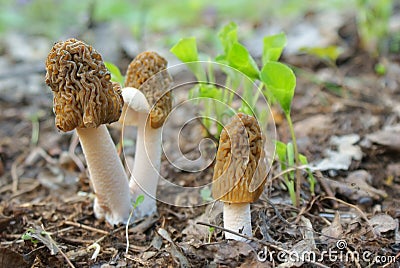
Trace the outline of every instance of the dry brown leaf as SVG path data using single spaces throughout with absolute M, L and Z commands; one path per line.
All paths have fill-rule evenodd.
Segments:
M 299 121 L 294 124 L 294 128 L 296 135 L 296 137 L 300 138 L 323 133 L 329 133 L 332 129 L 333 127 L 332 120 L 331 116 L 323 114 L 316 114 L 318 115 L 311 116 L 306 118 L 306 119 Z
M 323 228 L 321 232 L 323 235 L 322 237 L 321 235 L 321 240 L 329 242 L 336 242 L 336 240 L 341 238 L 343 235 L 343 230 L 342 226 L 340 222 L 341 218 L 339 213 L 336 210 L 335 216 L 331 224 L 327 227 Z
M 374 143 L 385 146 L 393 150 L 400 150 L 400 123 L 399 125 L 395 125 L 387 127 L 382 130 L 367 135 L 367 139 Z
M 394 231 L 397 227 L 397 222 L 390 216 L 386 214 L 379 214 L 377 215 L 376 215 L 369 220 L 371 225 L 372 225 L 375 233 L 379 236 L 383 235 L 381 234 L 384 233 L 385 233 L 389 231 Z
M 24 257 L 20 254 L 15 252 L 10 249 L 6 248 L 0 248 L 0 268 L 18 267 L 23 268 L 32 266 L 27 262 L 25 261 Z

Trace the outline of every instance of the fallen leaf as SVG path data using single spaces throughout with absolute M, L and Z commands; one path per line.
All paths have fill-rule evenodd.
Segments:
M 314 169 L 323 171 L 330 170 L 347 170 L 350 166 L 353 159 L 359 161 L 362 159 L 362 153 L 361 149 L 358 145 L 354 145 L 359 141 L 360 137 L 356 134 L 352 134 L 339 137 L 335 136 L 331 137 L 330 141 L 330 145 L 337 148 L 337 150 L 326 149 L 324 152 L 327 157 L 321 161 L 317 163 L 312 164 Z
M 0 268 L 17 267 L 23 268 L 28 267 L 32 266 L 31 265 L 27 263 L 22 255 L 11 250 L 12 249 L 4 248 L 0 248 Z
M 371 225 L 372 225 L 375 233 L 376 234 L 379 236 L 381 236 L 383 232 L 384 233 L 395 230 L 397 227 L 397 222 L 390 216 L 386 214 L 380 214 L 376 215 L 369 220 Z
M 372 142 L 381 145 L 386 146 L 391 149 L 396 150 L 400 150 L 400 124 L 396 125 L 390 126 L 384 128 L 384 129 L 367 135 L 366 138 Z
M 279 268 L 290 267 L 299 267 L 303 264 L 305 260 L 303 259 L 305 256 L 309 256 L 310 252 L 314 252 L 316 248 L 316 245 L 314 237 L 314 232 L 313 227 L 310 220 L 302 216 L 301 219 L 301 223 L 302 227 L 300 229 L 303 235 L 303 239 L 297 243 L 293 245 L 293 246 L 290 250 L 290 254 L 285 254 L 285 262 L 278 265 Z
M 339 213 L 336 210 L 335 216 L 332 222 L 329 226 L 322 229 L 321 234 L 322 232 L 321 240 L 323 241 L 327 241 L 328 243 L 332 242 L 336 242 L 336 240 L 341 238 L 343 235 L 343 230 L 342 226 L 340 222 L 341 218 Z
M 327 179 L 326 181 L 330 186 L 333 189 L 338 193 L 346 197 L 351 200 L 358 201 L 365 197 L 369 197 L 375 200 L 378 200 L 383 197 L 387 197 L 387 193 L 383 190 L 377 189 L 373 187 L 369 184 L 372 180 L 372 176 L 368 172 L 364 170 L 359 170 L 349 173 L 348 177 L 344 181 L 339 181 Z
M 294 128 L 296 135 L 297 138 L 305 137 L 322 133 L 329 133 L 333 126 L 332 123 L 332 119 L 329 115 L 319 114 L 317 115 L 311 116 L 303 120 L 299 121 L 294 124 Z
M 190 267 L 189 261 L 187 259 L 183 254 L 181 248 L 177 245 L 175 243 L 172 239 L 170 235 L 165 229 L 161 228 L 160 227 L 157 231 L 158 234 L 163 238 L 168 241 L 171 245 L 171 247 L 167 249 L 170 253 L 174 259 L 178 260 L 180 264 L 180 267 Z

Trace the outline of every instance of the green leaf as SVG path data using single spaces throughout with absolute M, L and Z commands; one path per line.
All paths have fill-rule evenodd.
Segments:
M 182 39 L 170 49 L 171 53 L 172 53 L 180 60 L 185 63 L 190 62 L 198 61 L 198 52 L 197 48 L 196 39 L 195 37 L 192 37 L 188 38 L 184 38 Z
M 252 79 L 258 79 L 259 77 L 259 72 L 257 64 L 248 51 L 244 46 L 237 42 L 233 43 L 229 51 L 226 56 L 226 60 L 227 60 L 230 66 L 237 69 Z
M 112 63 L 110 62 L 105 61 L 104 63 L 107 69 L 110 71 L 111 75 L 111 81 L 121 83 L 119 84 L 124 85 L 124 82 L 125 78 L 121 73 L 118 67 Z
M 137 197 L 135 201 L 134 208 L 135 208 L 141 204 L 144 200 L 144 195 L 141 195 L 137 196 Z
M 310 184 L 310 190 L 313 195 L 315 194 L 315 186 L 317 182 L 310 168 L 306 168 L 306 169 L 308 176 L 308 180 Z M 299 154 L 299 159 L 302 165 L 308 165 L 308 161 L 306 156 L 301 154 Z
M 283 50 L 287 43 L 287 41 L 285 33 L 280 33 L 278 34 L 272 35 L 264 37 L 263 48 L 262 63 L 265 64 L 269 61 L 278 61 L 281 55 Z
M 294 91 L 296 86 L 296 78 L 293 72 L 289 67 L 284 64 L 277 62 L 267 62 L 262 69 L 260 74 L 262 82 L 265 84 L 267 89 L 273 96 L 278 102 L 282 108 L 285 114 L 290 114 L 291 107 L 291 103 L 294 95 Z
M 198 97 L 205 98 L 210 98 L 214 99 L 221 100 L 222 96 L 222 91 L 213 85 L 206 84 L 202 84 L 201 83 Z
M 202 188 L 200 191 L 200 195 L 203 201 L 206 202 L 211 201 L 213 200 L 211 192 L 211 191 L 208 187 L 206 188 Z
M 287 160 L 286 152 L 286 148 L 287 148 L 286 144 L 280 141 L 275 141 L 276 147 L 276 151 L 278 158 L 281 163 L 281 166 L 282 170 L 286 169 L 286 158 Z
M 302 51 L 314 56 L 322 60 L 327 60 L 333 63 L 335 63 L 338 57 L 342 52 L 343 51 L 340 47 L 336 46 L 328 46 L 326 47 L 305 47 L 300 49 L 300 51 Z
M 218 35 L 219 38 L 226 54 L 228 53 L 232 45 L 233 44 L 238 42 L 237 33 L 237 26 L 233 21 L 222 28 Z

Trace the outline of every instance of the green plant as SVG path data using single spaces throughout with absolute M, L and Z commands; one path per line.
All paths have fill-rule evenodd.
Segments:
M 298 169 L 296 168 L 295 162 L 294 149 L 293 143 L 289 142 L 288 144 L 278 141 L 276 141 L 276 151 L 280 165 L 282 170 L 288 172 L 284 172 L 282 176 L 283 176 L 285 184 L 288 190 L 291 200 L 293 204 L 297 204 L 297 200 L 295 186 L 295 174 L 294 170 Z M 315 195 L 315 187 L 316 181 L 313 175 L 311 170 L 307 167 L 308 163 L 306 156 L 299 154 L 299 158 L 300 162 L 305 168 L 305 169 L 308 174 L 308 179 L 310 186 L 310 191 L 312 195 Z
M 209 243 L 211 243 L 211 239 L 213 234 L 215 231 L 215 227 L 209 227 L 208 244 Z
M 122 75 L 119 68 L 117 66 L 110 62 L 105 61 L 104 63 L 107 69 L 110 71 L 111 75 L 111 81 L 116 82 L 118 82 L 123 88 L 125 81 L 125 76 Z
M 340 47 L 332 45 L 333 46 L 321 47 L 304 47 L 299 50 L 302 51 L 306 53 L 314 56 L 318 58 L 327 64 L 328 66 L 336 68 L 336 63 L 337 59 L 339 56 L 343 51 Z
M 190 97 L 205 97 L 216 100 L 231 107 L 233 99 L 233 94 L 238 93 L 229 89 L 237 90 L 242 85 L 241 99 L 243 104 L 235 111 L 255 115 L 265 121 L 266 117 L 256 105 L 260 91 L 265 96 L 270 104 L 277 102 L 281 107 L 288 122 L 292 140 L 292 154 L 290 167 L 299 167 L 302 162 L 306 162 L 306 158 L 299 154 L 291 116 L 291 105 L 296 85 L 296 77 L 293 71 L 286 65 L 278 61 L 287 42 L 285 34 L 281 33 L 264 37 L 263 43 L 262 66 L 261 70 L 245 46 L 238 41 L 237 24 L 231 23 L 222 28 L 218 35 L 223 52 L 213 59 L 219 63 L 231 68 L 221 68 L 226 75 L 224 88 L 217 88 L 214 84 L 214 77 L 211 70 L 204 70 L 199 61 L 199 54 L 197 50 L 196 40 L 194 37 L 181 39 L 176 45 L 171 48 L 171 52 L 179 59 L 185 63 L 199 81 L 203 82 L 191 89 Z M 295 197 L 291 196 L 294 204 L 298 206 L 300 202 L 300 183 L 301 175 L 300 170 L 296 168 L 296 183 L 287 180 L 290 193 L 295 193 Z M 218 122 L 227 111 L 222 107 L 205 102 L 202 116 L 207 117 L 214 113 Z M 332 60 L 337 58 L 338 53 L 335 49 L 328 54 Z M 222 126 L 217 125 L 217 133 L 213 133 L 215 137 L 219 136 Z M 212 122 L 203 121 L 207 129 L 211 127 Z M 247 79 L 239 81 L 244 74 Z M 255 83 L 258 90 L 254 91 L 253 87 Z M 315 183 L 312 183 L 312 192 Z
M 223 122 L 223 118 L 230 117 L 236 112 L 241 112 L 252 115 L 256 114 L 262 121 L 267 119 L 266 111 L 261 109 L 257 109 L 256 103 L 259 98 L 259 93 L 262 92 L 272 104 L 273 98 L 260 78 L 260 71 L 255 59 L 251 55 L 246 47 L 239 42 L 237 25 L 232 22 L 223 27 L 218 34 L 219 42 L 223 50 L 220 54 L 214 57 L 212 62 L 208 56 L 203 62 L 198 51 L 196 37 L 183 38 L 169 50 L 180 60 L 185 63 L 190 70 L 195 76 L 199 83 L 190 90 L 189 98 L 196 99 L 202 102 L 204 108 L 201 114 L 203 120 L 203 124 L 214 137 L 218 138 L 223 126 L 219 122 Z M 275 62 L 280 58 L 282 51 L 286 44 L 286 37 L 284 33 L 268 36 L 264 38 L 263 63 Z M 226 76 L 225 81 L 223 86 L 217 86 L 215 82 L 214 66 L 218 66 Z M 226 109 L 227 106 L 231 107 L 236 93 L 241 95 L 241 104 L 239 108 L 235 109 Z M 208 118 L 214 115 L 216 120 L 211 122 Z M 206 64 L 206 68 L 202 67 Z
M 30 241 L 34 244 L 36 244 L 40 241 L 36 238 L 36 230 L 32 228 L 28 228 L 25 232 L 21 237 L 21 239 L 25 241 L 29 240 Z M 43 231 L 39 234 L 43 235 L 46 235 L 46 232 Z
M 392 13 L 393 7 L 393 0 L 382 0 L 378 1 L 374 0 L 356 0 L 357 6 L 357 28 L 361 43 L 361 46 L 374 56 L 379 55 L 379 49 L 383 43 L 387 39 L 389 32 L 389 20 Z
M 131 211 L 125 227 L 126 242 L 127 244 L 125 254 L 127 254 L 129 249 L 129 232 L 128 232 L 130 224 L 130 221 L 133 215 L 134 210 L 144 201 L 144 195 L 138 195 L 134 203 L 132 203 L 133 207 Z

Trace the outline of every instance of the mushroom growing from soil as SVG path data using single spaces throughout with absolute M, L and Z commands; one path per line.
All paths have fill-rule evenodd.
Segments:
M 120 118 L 123 105 L 123 100 L 119 83 L 110 82 L 111 77 L 102 60 L 101 56 L 95 49 L 81 41 L 72 38 L 63 42 L 59 42 L 55 44 L 48 55 L 46 62 L 46 82 L 53 92 L 53 110 L 55 114 L 55 124 L 58 129 L 65 132 L 76 129 L 86 159 L 90 177 L 96 196 L 94 203 L 94 210 L 96 218 L 104 218 L 111 224 L 126 223 L 132 208 L 127 176 L 112 139 L 105 125 L 116 121 Z
M 125 103 L 123 113 L 121 117 L 120 122 L 127 125 L 134 125 L 138 127 L 135 156 L 135 160 L 129 184 L 133 200 L 140 195 L 144 195 L 144 201 L 135 209 L 134 214 L 137 218 L 151 215 L 157 213 L 156 198 L 156 193 L 161 163 L 162 135 L 162 128 L 163 124 L 171 110 L 172 104 L 171 92 L 169 90 L 172 83 L 172 79 L 166 71 L 167 61 L 155 52 L 142 52 L 130 63 L 126 75 L 125 88 L 122 89 L 122 93 Z
M 224 203 L 223 210 L 223 216 L 224 228 L 248 236 L 252 236 L 250 203 L 256 201 L 262 193 L 267 176 L 266 172 L 267 168 L 266 163 L 264 147 L 264 140 L 258 123 L 254 117 L 240 113 L 233 117 L 232 121 L 226 125 L 221 133 L 219 143 L 213 177 L 212 192 L 213 198 Z M 246 239 L 231 233 L 225 231 L 225 238 L 246 241 Z

